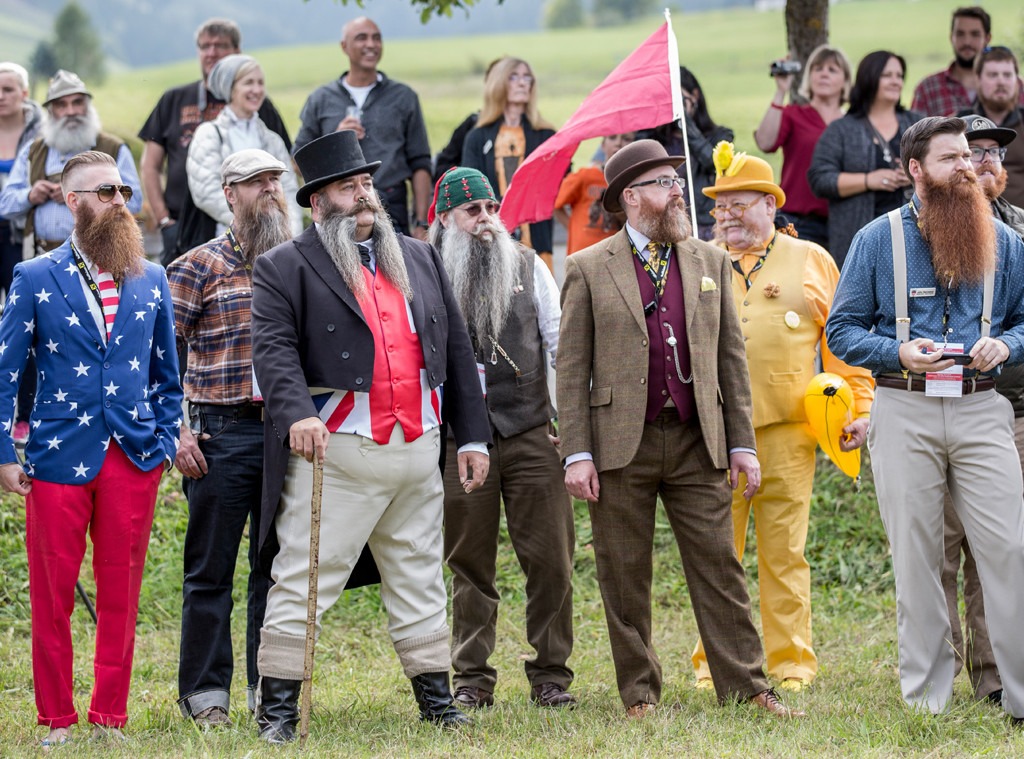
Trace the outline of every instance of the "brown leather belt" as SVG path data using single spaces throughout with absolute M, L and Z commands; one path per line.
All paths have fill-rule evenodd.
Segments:
M 875 378 L 876 386 L 906 391 L 925 392 L 925 380 L 920 378 L 911 378 L 908 385 L 908 379 L 879 376 Z M 995 381 L 989 377 L 964 379 L 962 383 L 962 391 L 964 395 L 994 389 Z

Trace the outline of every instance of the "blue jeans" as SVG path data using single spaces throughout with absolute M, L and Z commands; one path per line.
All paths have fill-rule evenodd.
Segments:
M 233 665 L 231 638 L 232 591 L 237 554 L 248 518 L 249 522 L 249 566 L 246 638 L 247 685 L 253 690 L 258 680 L 256 657 L 271 579 L 260 570 L 257 554 L 262 492 L 263 454 L 263 425 L 259 420 L 234 419 L 226 406 L 226 416 L 200 413 L 193 418 L 193 432 L 211 435 L 198 443 L 208 465 L 208 473 L 200 479 L 183 478 L 183 489 L 189 503 L 189 521 L 185 540 L 183 598 L 179 671 L 179 704 L 184 716 L 193 716 L 211 706 L 228 707 Z

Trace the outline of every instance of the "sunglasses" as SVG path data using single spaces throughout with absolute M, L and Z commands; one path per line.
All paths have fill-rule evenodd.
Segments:
M 133 189 L 127 185 L 101 184 L 95 189 L 88 190 L 86 189 L 71 191 L 78 193 L 95 193 L 100 202 L 105 203 L 111 202 L 114 198 L 116 193 L 120 193 L 124 201 L 127 202 L 133 197 Z
M 474 218 L 478 217 L 485 210 L 490 216 L 496 216 L 500 208 L 500 203 L 493 201 L 487 201 L 487 202 L 468 204 L 456 207 L 457 209 L 465 212 L 469 217 Z

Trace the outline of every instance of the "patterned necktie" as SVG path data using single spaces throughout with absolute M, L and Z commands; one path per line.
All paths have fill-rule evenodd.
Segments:
M 362 265 L 372 272 L 370 253 L 369 248 L 362 244 L 357 244 L 358 249 Z
M 656 275 L 660 275 L 662 259 L 661 249 L 657 242 L 650 241 L 646 247 L 649 252 L 648 263 Z
M 106 328 L 106 335 L 109 340 L 115 320 L 119 303 L 119 297 L 117 285 L 112 275 L 107 271 L 98 268 L 98 273 L 96 283 L 99 290 L 102 307 L 103 316 Z

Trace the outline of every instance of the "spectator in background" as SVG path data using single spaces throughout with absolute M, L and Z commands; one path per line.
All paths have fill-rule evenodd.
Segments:
M 978 85 L 978 78 L 974 70 L 975 58 L 991 41 L 991 17 L 981 6 L 958 7 L 953 13 L 950 39 L 955 57 L 948 67 L 924 78 L 915 88 L 911 109 L 927 116 L 950 116 L 970 106 L 975 97 Z
M 910 182 L 900 163 L 900 138 L 906 129 L 921 118 L 920 114 L 904 109 L 901 102 L 906 66 L 903 57 L 888 51 L 881 50 L 870 53 L 860 62 L 850 97 L 850 105 L 847 115 L 829 125 L 819 139 L 806 177 L 815 195 L 829 200 L 829 251 L 841 271 L 852 240 L 856 232 L 875 217 L 899 207 L 908 197 Z
M 568 229 L 567 255 L 599 242 L 621 229 L 625 218 L 620 214 L 611 214 L 604 209 L 602 202 L 607 183 L 604 177 L 603 164 L 596 163 L 571 174 L 564 179 L 555 202 L 554 217 Z M 633 141 L 634 133 L 611 135 L 602 138 L 600 153 L 607 160 L 623 147 Z
M 33 235 L 32 242 L 35 254 L 51 251 L 61 245 L 70 235 L 74 227 L 73 215 L 66 205 L 60 182 L 60 175 L 68 161 L 77 154 L 90 150 L 102 151 L 115 159 L 121 178 L 133 191 L 125 206 L 133 214 L 138 214 L 142 205 L 141 186 L 130 150 L 120 138 L 102 131 L 99 117 L 92 103 L 92 96 L 81 79 L 71 71 L 59 70 L 50 81 L 44 106 L 49 117 L 43 121 L 38 138 L 22 146 L 9 175 L 9 180 L 0 196 L 0 216 L 7 217 L 27 213 L 25 236 Z
M 208 87 L 213 95 L 227 104 L 213 121 L 199 124 L 189 148 L 186 166 L 189 190 L 195 207 L 216 220 L 218 235 L 232 224 L 233 214 L 222 186 L 220 167 L 224 160 L 242 149 L 257 149 L 266 151 L 286 166 L 290 164 L 290 154 L 283 140 L 263 123 L 257 113 L 265 98 L 264 74 L 259 64 L 253 57 L 238 54 L 227 56 L 216 63 L 208 77 Z M 298 186 L 295 174 L 289 171 L 282 174 L 281 181 L 289 206 L 289 220 L 293 236 L 301 233 L 303 216 L 295 198 Z
M 41 107 L 28 98 L 28 73 L 21 65 L 11 62 L 1 62 L 0 67 L 0 193 L 4 189 L 19 150 L 34 138 L 42 122 L 43 114 Z M 9 291 L 15 264 L 22 260 L 21 239 L 24 218 L 19 216 L 12 218 L 0 215 L 0 287 L 5 295 Z
M 208 91 L 207 78 L 214 65 L 225 56 L 239 53 L 241 49 L 241 33 L 236 23 L 230 19 L 213 18 L 204 22 L 197 30 L 195 37 L 201 69 L 202 79 L 165 91 L 138 134 L 144 143 L 140 166 L 143 185 L 152 214 L 160 229 L 163 241 L 162 263 L 166 266 L 175 258 L 195 246 L 204 243 L 215 235 L 215 224 L 209 219 L 202 229 L 195 229 L 178 242 L 180 228 L 175 226 L 190 203 L 186 174 L 186 157 L 192 137 L 199 124 L 216 118 L 226 103 Z M 269 99 L 265 99 L 259 110 L 259 115 L 264 124 L 281 138 L 290 151 L 291 142 L 281 117 Z M 166 167 L 166 187 L 160 180 Z
M 680 65 L 680 80 L 685 111 L 689 160 L 678 169 L 679 175 L 685 177 L 688 171 L 693 183 L 693 200 L 697 219 L 699 239 L 707 241 L 713 238 L 714 220 L 710 213 L 715 201 L 703 194 L 705 188 L 713 185 L 715 181 L 715 169 L 712 157 L 713 148 L 721 141 L 731 142 L 734 137 L 733 131 L 714 122 L 710 115 L 704 93 L 695 76 L 688 68 Z M 663 145 L 670 154 L 683 154 L 682 131 L 677 121 L 659 127 L 650 135 L 637 136 L 651 136 Z M 684 195 L 689 203 L 688 192 L 684 189 Z
M 463 145 L 468 134 L 477 124 L 480 111 L 475 111 L 467 116 L 454 130 L 448 143 L 437 155 L 434 164 L 433 180 L 435 184 L 450 169 L 458 166 L 461 159 Z M 492 60 L 485 72 L 485 81 L 495 64 L 501 59 Z
M 782 74 L 774 76 L 776 91 L 764 116 L 754 135 L 758 148 L 771 154 L 781 148 L 783 152 L 780 186 L 787 199 L 786 216 L 794 225 L 800 238 L 828 247 L 828 201 L 814 195 L 806 178 L 815 146 L 827 126 L 843 116 L 842 107 L 849 99 L 852 77 L 850 62 L 839 48 L 821 44 L 807 58 L 798 93 L 805 102 L 783 105 L 794 76 Z
M 1014 140 L 1007 145 L 1002 164 L 1008 180 L 1003 195 L 1008 202 L 1016 206 L 1024 206 L 1024 139 L 1020 139 L 1024 133 L 1024 112 L 1020 106 L 1021 84 L 1017 59 L 1009 48 L 1002 46 L 993 46 L 982 51 L 975 60 L 975 69 L 978 76 L 979 86 L 975 103 L 958 115 L 976 114 L 991 120 L 997 126 L 1014 131 L 1019 139 Z
M 473 168 L 484 174 L 500 199 L 504 196 L 516 170 L 539 145 L 554 134 L 554 126 L 541 117 L 537 104 L 536 79 L 528 63 L 521 59 L 507 56 L 496 61 L 486 79 L 484 101 L 476 127 L 468 133 L 462 151 L 461 166 Z M 517 230 L 509 230 L 526 246 L 534 249 L 553 272 L 552 221 L 521 225 Z
M 342 29 L 341 47 L 349 60 L 350 68 L 337 80 L 322 86 L 309 96 L 300 115 L 302 124 L 295 143 L 296 151 L 313 140 L 336 131 L 349 129 L 356 132 L 367 161 L 381 161 L 381 166 L 375 177 L 375 186 L 398 232 L 426 240 L 428 226 L 427 215 L 432 196 L 431 157 L 425 124 L 417 95 L 411 88 L 389 78 L 377 68 L 384 52 L 380 28 L 368 17 L 360 17 L 347 22 Z M 409 213 L 407 184 L 412 181 L 413 217 Z

